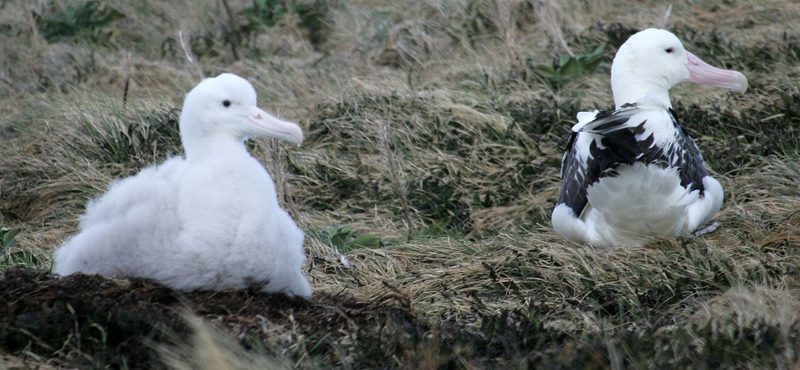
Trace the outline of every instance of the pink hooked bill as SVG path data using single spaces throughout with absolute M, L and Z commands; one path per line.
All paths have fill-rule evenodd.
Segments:
M 290 122 L 281 120 L 271 115 L 257 107 L 253 106 L 248 108 L 249 114 L 247 118 L 250 124 L 249 134 L 253 136 L 278 138 L 300 146 L 303 140 L 303 135 L 302 130 L 297 124 Z
M 686 51 L 688 61 L 685 65 L 689 71 L 691 78 L 687 81 L 709 86 L 723 88 L 735 92 L 744 93 L 748 87 L 748 83 L 747 79 L 742 73 L 735 71 L 717 68 L 709 65 L 690 52 Z

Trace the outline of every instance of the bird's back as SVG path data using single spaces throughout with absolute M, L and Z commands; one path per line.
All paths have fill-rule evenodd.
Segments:
M 71 238 L 55 252 L 55 272 L 63 276 L 76 272 L 96 273 L 123 277 L 128 276 L 139 276 L 146 267 L 152 254 L 150 250 L 157 245 L 169 245 L 175 242 L 173 238 L 181 227 L 177 216 L 177 180 L 185 163 L 184 158 L 174 157 L 161 164 L 148 167 L 134 176 L 118 180 L 112 184 L 104 195 L 88 203 L 85 214 L 81 217 L 80 233 Z

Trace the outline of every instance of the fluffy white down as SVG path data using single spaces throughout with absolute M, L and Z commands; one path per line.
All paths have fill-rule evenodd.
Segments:
M 601 181 L 589 187 L 587 194 L 589 202 L 580 218 L 575 218 L 570 208 L 563 204 L 558 206 L 553 212 L 552 223 L 556 231 L 573 241 L 590 244 L 596 247 L 604 248 L 618 246 L 641 244 L 660 236 L 677 236 L 689 234 L 699 226 L 700 217 L 695 217 L 691 210 L 705 206 L 703 210 L 709 219 L 716 213 L 722 200 L 720 195 L 716 209 L 709 210 L 705 203 L 709 197 L 701 198 L 697 190 L 690 191 L 680 186 L 680 179 L 677 168 L 665 170 L 638 162 L 631 165 L 624 165 L 618 168 L 618 176 L 605 178 Z
M 204 142 L 202 155 L 191 154 L 187 146 L 187 158 L 174 157 L 159 165 L 150 166 L 134 176 L 116 181 L 103 196 L 89 204 L 80 223 L 80 233 L 71 238 L 55 252 L 55 274 L 66 275 L 81 272 L 122 278 L 133 277 L 151 278 L 179 290 L 218 290 L 257 287 L 266 292 L 278 292 L 307 297 L 312 293 L 311 286 L 302 272 L 304 235 L 287 212 L 280 208 L 272 179 L 260 163 L 249 155 L 243 143 L 244 137 L 236 137 L 231 140 L 216 139 L 215 143 Z M 243 106 L 255 105 L 255 101 L 247 101 L 254 90 L 245 93 L 209 97 L 214 108 L 215 100 L 223 97 Z M 221 75 L 231 82 L 253 89 L 245 80 L 233 75 Z M 182 134 L 188 119 L 204 119 L 184 113 L 181 118 Z M 188 96 L 184 111 L 193 109 Z M 241 115 L 234 114 L 227 118 L 232 120 L 243 119 Z M 218 119 L 225 115 L 210 115 Z

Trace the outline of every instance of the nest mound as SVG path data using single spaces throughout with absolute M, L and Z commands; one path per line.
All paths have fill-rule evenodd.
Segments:
M 101 363 L 134 368 L 151 366 L 157 361 L 154 343 L 167 342 L 186 335 L 189 329 L 182 316 L 188 309 L 199 315 L 240 331 L 252 330 L 254 326 L 271 327 L 274 334 L 287 325 L 305 336 L 322 338 L 356 332 L 361 328 L 384 326 L 388 320 L 411 332 L 428 330 L 416 318 L 405 298 L 398 294 L 392 294 L 369 301 L 361 301 L 349 296 L 316 293 L 310 300 L 246 290 L 182 293 L 148 279 L 117 280 L 97 275 L 77 274 L 60 278 L 43 271 L 21 268 L 10 268 L 0 278 L 0 347 L 13 353 L 25 349 L 47 356 L 74 350 L 73 365 L 82 366 Z

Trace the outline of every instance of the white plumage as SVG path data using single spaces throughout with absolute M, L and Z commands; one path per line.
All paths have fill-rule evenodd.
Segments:
M 55 252 L 55 274 L 66 275 L 78 272 L 102 274 L 107 276 L 151 278 L 179 290 L 217 290 L 256 287 L 267 292 L 278 292 L 307 297 L 311 295 L 311 286 L 301 270 L 305 257 L 303 250 L 304 235 L 286 211 L 280 208 L 272 179 L 260 163 L 247 152 L 244 142 L 250 136 L 277 137 L 299 145 L 304 137 L 296 124 L 279 120 L 256 107 L 256 92 L 246 80 L 233 74 L 223 74 L 217 77 L 205 79 L 186 96 L 180 120 L 181 138 L 186 157 L 174 157 L 159 165 L 150 166 L 134 176 L 116 181 L 103 196 L 89 203 L 80 224 L 80 233 L 71 238 Z
M 747 80 L 741 73 L 712 67 L 684 49 L 680 41 L 672 33 L 662 30 L 648 29 L 631 36 L 620 48 L 612 64 L 611 81 L 616 110 L 606 112 L 582 112 L 578 114 L 578 122 L 573 128 L 562 162 L 562 186 L 557 205 L 552 214 L 552 223 L 555 230 L 571 241 L 605 247 L 644 243 L 655 237 L 670 237 L 690 234 L 711 220 L 723 202 L 723 190 L 719 182 L 708 174 L 700 151 L 678 122 L 669 99 L 668 91 L 673 85 L 687 81 L 743 92 L 747 89 Z

